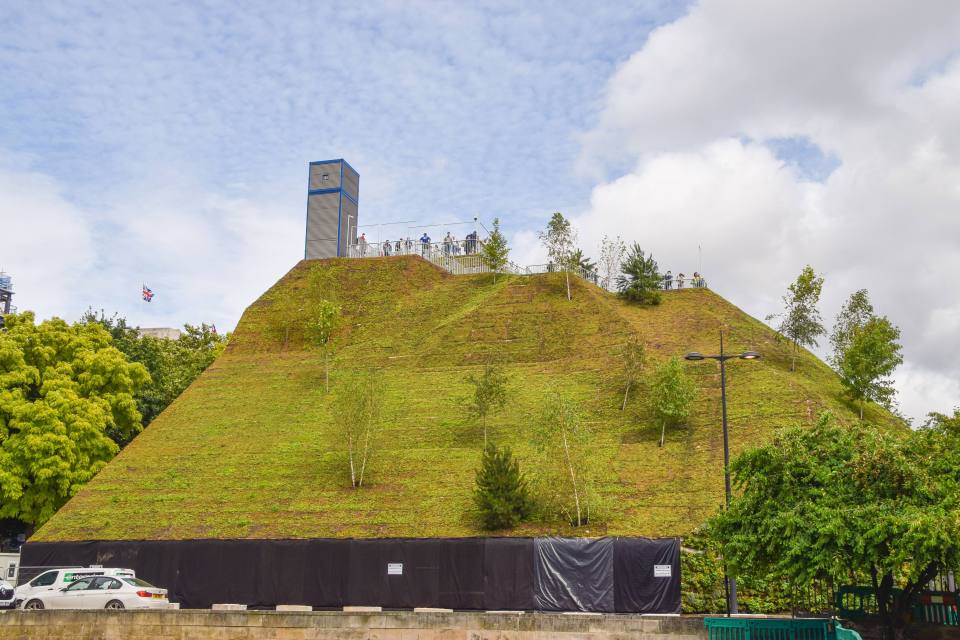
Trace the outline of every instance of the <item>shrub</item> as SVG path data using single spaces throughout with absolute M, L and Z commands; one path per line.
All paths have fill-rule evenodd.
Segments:
M 530 515 L 531 506 L 527 482 L 520 470 L 518 461 L 513 458 L 511 450 L 507 447 L 500 448 L 490 442 L 484 449 L 481 467 L 476 474 L 475 501 L 479 510 L 483 528 L 491 530 L 511 528 Z

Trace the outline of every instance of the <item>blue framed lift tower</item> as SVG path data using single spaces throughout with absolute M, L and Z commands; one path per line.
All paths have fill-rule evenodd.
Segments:
M 321 259 L 347 255 L 349 246 L 356 243 L 358 218 L 359 175 L 346 161 L 342 159 L 309 162 L 305 249 L 305 259 Z

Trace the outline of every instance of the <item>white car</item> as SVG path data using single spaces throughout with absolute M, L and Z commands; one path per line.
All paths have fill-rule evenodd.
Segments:
M 98 566 L 80 567 L 52 569 L 43 572 L 27 582 L 16 587 L 15 592 L 14 606 L 18 607 L 24 602 L 32 597 L 61 589 L 81 578 L 100 576 L 109 576 L 118 578 L 129 577 L 135 577 L 135 572 L 129 569 L 117 568 L 106 568 Z
M 103 609 L 168 608 L 167 590 L 158 588 L 138 578 L 132 577 L 95 576 L 82 578 L 61 589 L 35 594 L 22 603 L 23 610 L 56 609 Z
M 4 609 L 15 608 L 16 604 L 14 587 L 5 581 L 0 579 L 0 609 Z

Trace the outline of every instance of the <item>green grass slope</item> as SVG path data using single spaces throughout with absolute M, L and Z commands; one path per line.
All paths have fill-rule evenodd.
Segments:
M 719 373 L 715 362 L 689 364 L 700 390 L 689 426 L 669 434 L 661 449 L 643 383 L 622 413 L 619 349 L 634 334 L 647 345 L 648 373 L 656 362 L 692 350 L 715 353 L 720 329 L 726 332 L 729 350 L 754 349 L 764 354 L 763 361 L 734 361 L 728 368 L 729 415 L 733 453 L 765 441 L 777 427 L 813 421 L 826 408 L 847 420 L 855 418 L 835 375 L 813 355 L 802 352 L 796 373 L 789 370 L 789 346 L 764 325 L 708 290 L 666 291 L 660 307 L 632 307 L 593 285 L 574 279 L 572 303 L 566 300 L 562 275 L 518 276 L 451 276 L 417 257 L 301 262 L 246 310 L 226 352 L 179 398 L 90 483 L 33 536 L 33 540 L 449 536 L 483 535 L 473 519 L 471 493 L 482 444 L 482 432 L 465 417 L 466 376 L 490 360 L 502 361 L 511 376 L 511 403 L 489 423 L 493 439 L 511 445 L 522 461 L 531 459 L 530 431 L 547 391 L 556 387 L 578 400 L 597 436 L 596 452 L 606 470 L 599 489 L 607 505 L 603 519 L 577 531 L 581 535 L 670 535 L 688 532 L 716 510 L 723 497 Z M 379 435 L 363 489 L 350 489 L 345 446 L 331 418 L 330 397 L 323 392 L 322 352 L 305 342 L 303 325 L 312 304 L 325 297 L 342 305 L 343 323 L 332 341 L 332 385 L 340 372 L 353 367 L 378 367 L 384 372 L 387 421 Z M 570 531 L 561 523 L 532 522 L 507 533 L 517 535 Z M 884 424 L 896 421 L 890 414 L 870 406 L 867 418 Z

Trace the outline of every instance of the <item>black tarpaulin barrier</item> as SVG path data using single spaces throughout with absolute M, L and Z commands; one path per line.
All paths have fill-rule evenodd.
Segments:
M 386 608 L 439 607 L 456 609 L 573 610 L 673 613 L 680 609 L 679 541 L 636 538 L 576 539 L 544 538 L 463 538 L 459 539 L 368 539 L 119 541 L 87 541 L 52 543 L 28 543 L 22 548 L 21 567 L 88 566 L 92 564 L 133 569 L 139 577 L 168 590 L 171 600 L 186 608 L 206 608 L 215 603 L 235 603 L 266 607 L 282 604 L 302 604 L 320 608 L 339 608 L 346 605 L 372 605 Z
M 286 548 L 284 566 L 295 567 L 294 571 L 301 571 L 303 588 L 301 600 L 297 602 L 286 602 L 282 604 L 305 604 L 323 608 L 341 608 L 347 600 L 348 568 L 351 560 L 349 540 L 315 539 L 304 541 L 286 541 L 294 544 Z M 305 545 L 305 556 L 297 556 L 298 545 Z M 277 594 L 283 594 L 283 584 L 279 584 Z
M 680 558 L 680 541 L 676 539 L 654 539 L 617 537 L 614 542 L 613 567 L 615 606 L 616 612 L 645 613 L 681 613 Z
M 533 610 L 533 572 L 534 538 L 486 538 L 484 542 L 483 574 L 484 586 L 484 608 L 488 610 Z
M 439 556 L 438 576 L 439 580 L 437 606 L 444 608 L 459 609 L 481 609 L 486 608 L 484 571 L 487 548 L 486 540 L 482 538 L 448 540 Z
M 350 562 L 348 568 L 347 604 L 365 606 L 381 606 L 387 608 L 411 608 L 417 606 L 429 606 L 423 602 L 437 602 L 438 596 L 437 554 L 445 541 L 372 539 L 349 541 L 350 551 Z
M 614 611 L 613 539 L 555 538 L 535 538 L 534 573 L 534 603 L 537 610 L 556 611 L 581 611 L 610 612 Z

